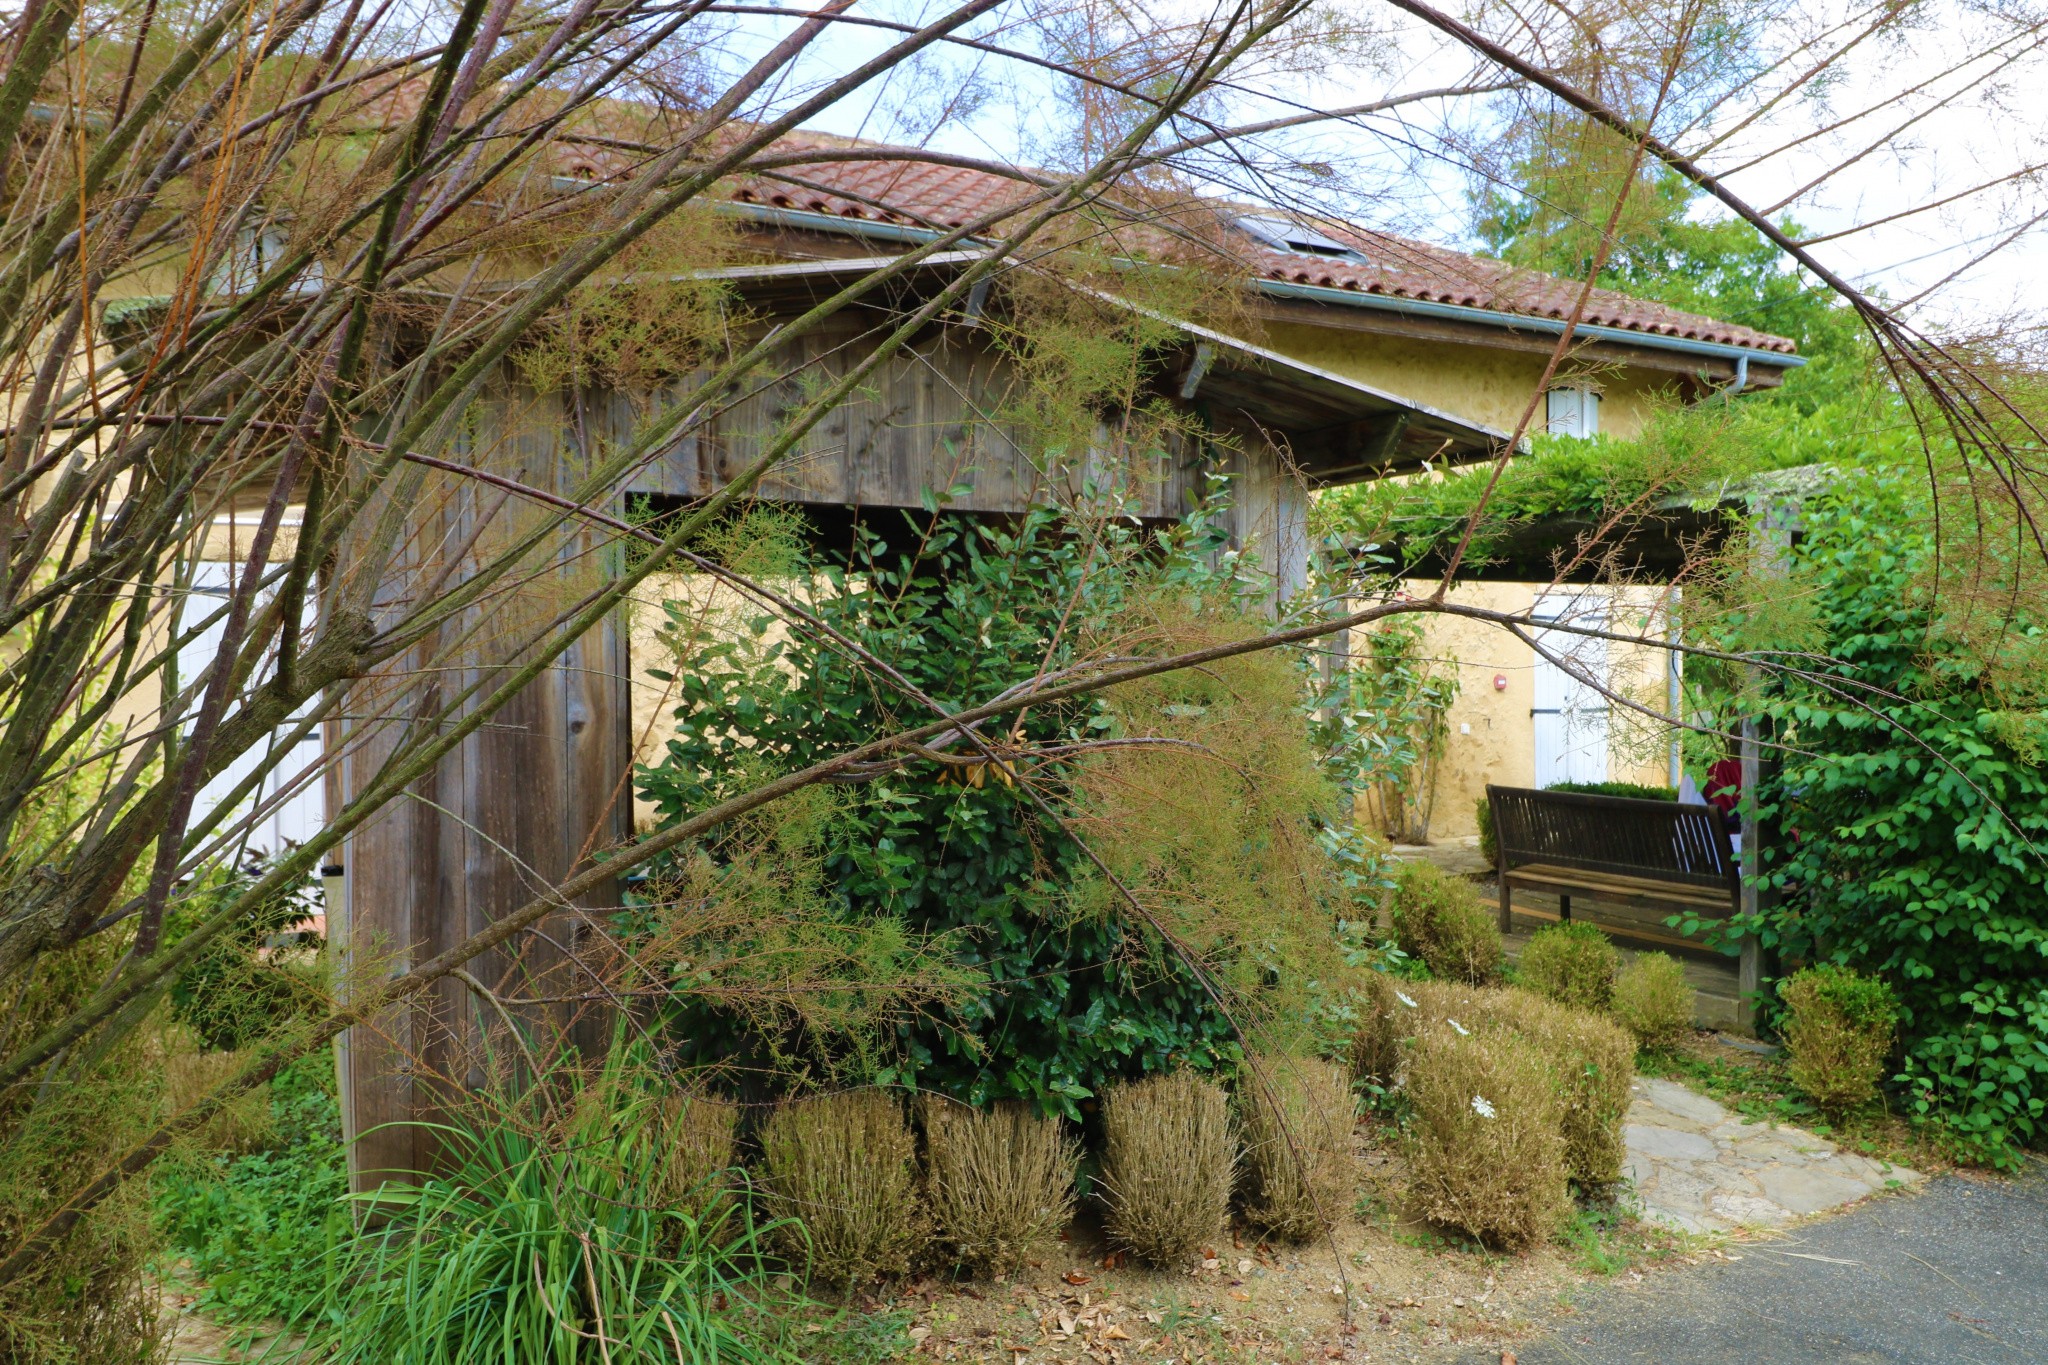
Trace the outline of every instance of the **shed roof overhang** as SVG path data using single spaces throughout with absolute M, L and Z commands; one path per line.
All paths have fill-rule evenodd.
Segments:
M 1182 332 L 1187 344 L 1169 387 L 1171 397 L 1217 416 L 1237 413 L 1285 439 L 1297 471 L 1313 485 L 1325 486 L 1414 469 L 1431 460 L 1467 460 L 1495 455 L 1510 438 L 1510 433 L 1463 419 L 1421 402 L 1296 359 L 1274 349 L 1199 324 L 1161 314 L 1106 291 L 1089 290 L 1106 304 L 1155 317 Z M 718 268 L 695 276 L 724 281 L 751 304 L 801 306 L 816 302 L 847 283 L 896 262 L 892 255 Z M 932 254 L 877 292 L 917 294 L 983 257 L 977 249 Z M 971 292 L 958 315 L 971 320 L 987 301 L 985 291 Z

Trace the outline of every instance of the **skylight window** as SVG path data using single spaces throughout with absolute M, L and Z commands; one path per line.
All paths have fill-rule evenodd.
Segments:
M 1355 248 L 1302 223 L 1280 218 L 1245 216 L 1235 219 L 1238 228 L 1270 248 L 1291 253 L 1362 262 L 1367 258 Z

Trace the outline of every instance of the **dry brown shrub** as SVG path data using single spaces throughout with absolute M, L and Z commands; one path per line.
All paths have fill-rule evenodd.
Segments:
M 880 1090 L 866 1089 L 786 1102 L 769 1118 L 762 1135 L 762 1168 L 769 1212 L 785 1222 L 777 1231 L 777 1240 L 794 1262 L 808 1261 L 812 1275 L 825 1283 L 848 1285 L 876 1276 L 903 1272 L 921 1231 L 915 1201 L 914 1142 L 897 1097 Z
M 1635 1038 L 1640 1048 L 1653 1051 L 1669 1050 L 1692 1031 L 1696 1014 L 1696 992 L 1686 980 L 1682 963 L 1661 952 L 1644 952 L 1619 973 L 1614 986 L 1612 1008 L 1615 1017 Z
M 1353 1077 L 1357 1080 L 1383 1086 L 1392 1084 L 1399 1071 L 1402 1058 L 1400 1046 L 1401 1037 L 1395 1012 L 1400 1006 L 1395 997 L 1397 983 L 1384 972 L 1370 971 L 1363 974 L 1357 1005 L 1359 1019 L 1352 1036 L 1349 1057 Z
M 923 1105 L 930 1204 L 940 1235 L 953 1246 L 959 1265 L 977 1271 L 1009 1274 L 1021 1266 L 1030 1248 L 1053 1233 L 1071 1217 L 1079 1152 L 1056 1118 L 1038 1116 L 1014 1101 L 979 1110 L 933 1095 Z
M 1475 1003 L 1483 997 L 1481 989 L 1454 983 L 1401 980 L 1376 972 L 1370 973 L 1359 1025 L 1353 1035 L 1351 1057 L 1356 1078 L 1391 1087 L 1398 1080 L 1407 1062 L 1406 1042 L 1427 1026 L 1441 1023 L 1447 1018 L 1478 1013 Z
M 1618 1180 L 1624 1156 L 1623 1126 L 1634 1076 L 1634 1044 L 1625 1032 L 1606 1018 L 1569 1008 L 1518 988 L 1482 988 L 1441 982 L 1391 982 L 1377 1011 L 1363 1022 L 1354 1040 L 1354 1056 L 1402 1058 L 1395 1077 L 1413 1078 L 1417 1063 L 1406 1041 L 1436 1027 L 1470 1031 L 1491 1025 L 1521 1034 L 1552 1058 L 1551 1076 L 1560 1098 L 1560 1131 L 1567 1144 L 1566 1161 L 1572 1178 L 1591 1188 Z
M 1426 1218 L 1462 1231 L 1490 1247 L 1516 1251 L 1547 1240 L 1561 1228 L 1570 1211 L 1558 1090 L 1552 1078 L 1553 1059 L 1532 1039 L 1496 1025 L 1460 1032 L 1447 1024 L 1426 1029 L 1412 1042 L 1407 1089 L 1414 1115 L 1405 1140 L 1414 1197 Z
M 661 1106 L 660 1133 L 666 1156 L 659 1198 L 667 1208 L 684 1211 L 701 1223 L 717 1221 L 735 1207 L 732 1196 L 737 1159 L 736 1146 L 740 1107 L 717 1097 L 687 1093 L 667 1096 Z
M 1524 1036 L 1548 1058 L 1560 1105 L 1560 1130 L 1565 1141 L 1565 1165 L 1571 1178 L 1585 1188 L 1603 1187 L 1619 1179 L 1625 1159 L 1624 1125 L 1635 1075 L 1633 1038 L 1610 1019 L 1565 1007 L 1518 989 L 1490 992 L 1481 1007 L 1487 1020 Z
M 1219 1085 L 1188 1072 L 1174 1072 L 1110 1087 L 1102 1098 L 1103 1145 L 1101 1178 L 1108 1207 L 1107 1227 L 1113 1241 L 1148 1262 L 1165 1267 L 1185 1259 L 1218 1233 L 1227 1216 L 1235 1163 L 1235 1146 L 1226 1094 Z
M 180 1047 L 168 1049 L 161 1059 L 163 1079 L 163 1104 L 166 1115 L 181 1114 L 206 1098 L 215 1088 L 242 1070 L 252 1060 L 252 1051 L 192 1051 Z M 193 1147 L 218 1152 L 239 1154 L 257 1150 L 273 1133 L 267 1084 L 242 1094 L 186 1139 Z
M 1355 1178 L 1350 1140 L 1356 1110 L 1348 1079 L 1340 1068 L 1322 1060 L 1271 1056 L 1254 1058 L 1238 1085 L 1243 1154 L 1243 1208 L 1249 1222 L 1284 1240 L 1305 1241 L 1332 1229 L 1351 1203 Z

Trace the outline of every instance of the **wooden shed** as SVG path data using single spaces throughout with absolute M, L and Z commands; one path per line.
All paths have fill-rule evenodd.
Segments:
M 1487 449 L 1503 436 L 1193 324 L 1159 366 L 1158 398 L 1193 415 L 1203 436 L 1136 451 L 1095 448 L 1060 461 L 1034 449 L 1012 420 L 1022 381 L 1015 363 L 970 311 L 929 327 L 812 431 L 756 490 L 757 496 L 824 509 L 917 509 L 936 497 L 954 510 L 1000 516 L 1088 497 L 1114 499 L 1117 513 L 1156 523 L 1184 515 L 1215 473 L 1229 475 L 1228 529 L 1286 595 L 1306 578 L 1308 500 L 1313 486 Z M 330 927 L 351 973 L 393 974 L 455 943 L 575 872 L 630 833 L 632 756 L 627 631 L 612 620 L 575 645 L 494 718 L 345 842 Z M 433 1119 L 450 1091 L 481 1086 L 490 1068 L 520 1061 L 506 1018 L 544 1014 L 595 1046 L 607 1026 L 593 958 L 604 951 L 601 912 L 621 899 L 614 888 L 564 907 L 537 931 L 343 1039 L 344 1116 L 358 1185 L 435 1165 Z M 521 586 L 462 616 L 359 687 L 329 739 L 337 756 L 329 799 L 352 799 L 425 719 L 466 693 L 478 697 L 517 667 L 522 612 L 550 608 L 607 569 L 606 531 L 580 530 L 538 550 Z M 764 375 L 704 427 L 643 463 L 615 489 L 614 512 L 641 497 L 689 501 L 714 493 L 745 467 L 822 380 L 843 376 L 884 325 L 971 258 L 964 253 L 932 262 L 887 303 L 855 308 L 774 353 Z M 508 369 L 471 416 L 463 462 L 550 494 L 570 495 L 599 453 L 629 439 L 649 412 L 686 394 L 698 377 L 684 374 L 637 391 L 536 392 Z M 378 591 L 393 606 L 444 590 L 520 530 L 521 510 L 490 484 L 427 470 L 408 513 L 405 570 Z M 720 271 L 756 328 L 770 328 L 882 262 L 863 258 Z

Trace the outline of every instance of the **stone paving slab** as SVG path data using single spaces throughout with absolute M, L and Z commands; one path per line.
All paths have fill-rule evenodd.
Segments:
M 1774 1226 L 1924 1180 L 1921 1173 L 1845 1151 L 1809 1132 L 1790 1126 L 1746 1122 L 1712 1100 L 1666 1079 L 1639 1078 L 1625 1128 L 1627 1158 L 1623 1176 L 1631 1181 L 1645 1217 L 1691 1232 L 1725 1231 L 1744 1226 Z

